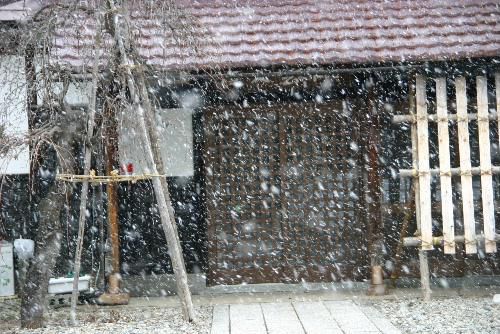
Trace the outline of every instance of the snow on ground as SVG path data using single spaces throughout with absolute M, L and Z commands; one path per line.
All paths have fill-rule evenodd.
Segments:
M 82 334 L 91 333 L 136 334 L 163 333 L 167 334 L 180 333 L 209 333 L 211 324 L 212 306 L 206 306 L 196 307 L 197 323 L 187 323 L 183 321 L 181 308 L 161 307 L 103 307 L 91 306 L 79 307 L 78 312 L 79 325 L 75 327 L 70 326 L 69 307 L 53 309 L 48 312 L 46 328 L 28 331 L 20 330 L 18 321 L 19 307 L 17 302 L 11 301 L 7 303 L 0 301 L 0 333 L 21 333 L 67 334 L 74 333 Z
M 79 307 L 78 314 L 81 324 L 77 327 L 71 327 L 69 320 L 69 306 L 50 310 L 47 314 L 47 327 L 36 331 L 23 331 L 19 329 L 19 303 L 15 300 L 0 301 L 0 333 L 42 333 L 46 334 L 73 333 L 111 333 L 115 334 L 126 333 L 134 334 L 151 333 L 209 333 L 212 319 L 212 306 L 196 306 L 197 322 L 193 324 L 183 322 L 180 307 L 164 307 L 143 305 L 137 306 L 109 307 L 85 306 Z M 404 333 L 500 333 L 500 304 L 494 304 L 491 296 L 486 297 L 472 296 L 434 296 L 430 302 L 423 302 L 421 298 L 404 293 L 386 296 L 382 298 L 369 298 L 365 296 L 357 299 L 360 304 L 374 307 Z
M 425 302 L 420 298 L 402 299 L 396 300 L 392 299 L 376 300 L 372 300 L 368 303 L 375 307 L 383 314 L 397 327 L 404 333 L 488 333 L 500 333 L 500 304 L 494 304 L 491 297 L 434 297 L 431 301 Z

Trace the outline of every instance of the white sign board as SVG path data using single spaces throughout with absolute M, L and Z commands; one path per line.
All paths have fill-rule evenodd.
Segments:
M 26 82 L 24 58 L 15 56 L 2 56 L 0 59 L 0 155 L 0 174 L 29 174 L 29 147 L 25 144 L 6 149 L 5 143 L 2 143 L 2 135 L 21 140 L 25 140 L 28 133 L 27 100 Z
M 192 109 L 162 109 L 157 111 L 157 124 L 160 136 L 160 148 L 162 156 L 167 172 L 167 176 L 191 176 L 194 174 L 193 155 L 193 142 L 192 113 Z M 140 139 L 140 134 L 136 119 L 137 115 L 130 109 L 119 116 L 119 152 L 121 168 L 123 173 L 139 175 L 149 173 L 145 162 L 144 147 Z

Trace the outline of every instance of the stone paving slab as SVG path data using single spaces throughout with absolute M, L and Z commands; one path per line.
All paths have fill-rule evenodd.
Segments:
M 318 301 L 306 302 L 297 301 L 293 302 L 233 304 L 225 305 L 215 305 L 213 315 L 211 334 L 238 334 L 242 333 L 263 334 L 322 334 L 379 333 L 396 334 L 401 332 L 386 319 L 380 312 L 369 306 L 359 306 L 351 301 Z
M 211 334 L 229 334 L 230 330 L 229 305 L 215 305 L 213 311 L 212 317 L 212 321 Z
M 261 306 L 260 304 L 238 304 L 229 306 L 230 330 L 230 334 L 256 334 L 267 333 L 267 331 Z
M 358 307 L 351 301 L 326 301 L 323 302 L 332 315 L 332 316 L 337 322 L 345 333 L 381 333 L 378 329 Z
M 268 333 L 273 334 L 303 334 L 305 333 L 301 323 L 293 306 L 291 303 L 263 303 L 261 305 L 264 318 Z
M 342 334 L 343 332 L 326 307 L 322 302 L 294 302 L 293 305 L 305 331 L 308 334 Z

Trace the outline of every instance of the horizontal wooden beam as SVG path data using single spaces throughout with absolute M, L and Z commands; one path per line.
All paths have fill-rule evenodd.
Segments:
M 438 176 L 442 174 L 444 175 L 459 176 L 463 174 L 471 175 L 494 174 L 500 174 L 500 166 L 492 166 L 490 171 L 489 169 L 482 171 L 480 167 L 472 167 L 469 171 L 464 169 L 458 168 L 452 168 L 447 171 L 442 171 L 438 168 L 430 169 L 429 172 L 432 176 Z M 402 169 L 398 172 L 401 178 L 406 177 L 419 177 L 419 171 L 415 169 Z
M 392 119 L 392 124 L 407 123 L 415 123 L 417 120 L 417 116 L 413 115 L 394 115 Z M 460 118 L 455 114 L 448 114 L 444 119 L 448 121 L 456 122 Z M 427 114 L 427 120 L 431 122 L 437 122 L 441 119 L 435 114 Z M 498 121 L 498 112 L 492 112 L 487 115 L 489 121 Z M 472 121 L 478 120 L 478 114 L 474 113 L 467 114 L 467 119 Z
M 403 245 L 406 247 L 417 247 L 421 246 L 421 239 L 418 235 L 414 237 L 407 237 L 403 239 Z M 439 236 L 437 237 L 433 237 L 432 242 L 434 247 L 435 246 L 442 246 L 444 243 L 444 238 L 443 236 Z M 465 242 L 465 238 L 462 234 L 462 236 L 455 236 L 454 240 L 456 244 L 457 243 L 463 243 Z M 479 242 L 484 243 L 485 238 L 483 234 L 480 234 L 475 236 L 475 241 Z M 500 234 L 496 234 L 494 238 L 496 242 L 500 242 Z

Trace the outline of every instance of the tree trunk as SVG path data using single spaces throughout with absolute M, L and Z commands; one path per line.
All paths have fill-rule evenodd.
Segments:
M 73 185 L 65 185 L 55 179 L 58 169 L 63 168 L 66 173 L 74 173 L 75 161 L 72 152 L 74 143 L 80 141 L 81 126 L 79 126 L 80 113 L 67 108 L 63 116 L 50 131 L 52 144 L 39 153 L 41 163 L 37 164 L 38 169 L 45 171 L 39 175 L 35 169 L 32 177 L 37 180 L 38 186 L 33 185 L 35 191 L 31 197 L 32 215 L 39 218 L 35 235 L 35 244 L 34 257 L 29 261 L 21 299 L 21 310 L 20 315 L 22 327 L 34 329 L 43 326 L 43 316 L 45 305 L 45 299 L 48 288 L 48 284 L 57 260 L 60 254 L 61 232 L 61 221 L 60 216 L 66 202 L 66 196 L 72 193 Z
M 58 182 L 52 185 L 47 196 L 40 202 L 38 206 L 40 214 L 39 223 L 35 241 L 35 256 L 30 262 L 23 289 L 24 293 L 21 297 L 21 327 L 31 329 L 43 327 L 43 317 L 45 305 L 45 299 L 47 292 L 49 279 L 60 253 L 61 232 L 60 213 L 63 208 L 65 201 L 65 193 Z

